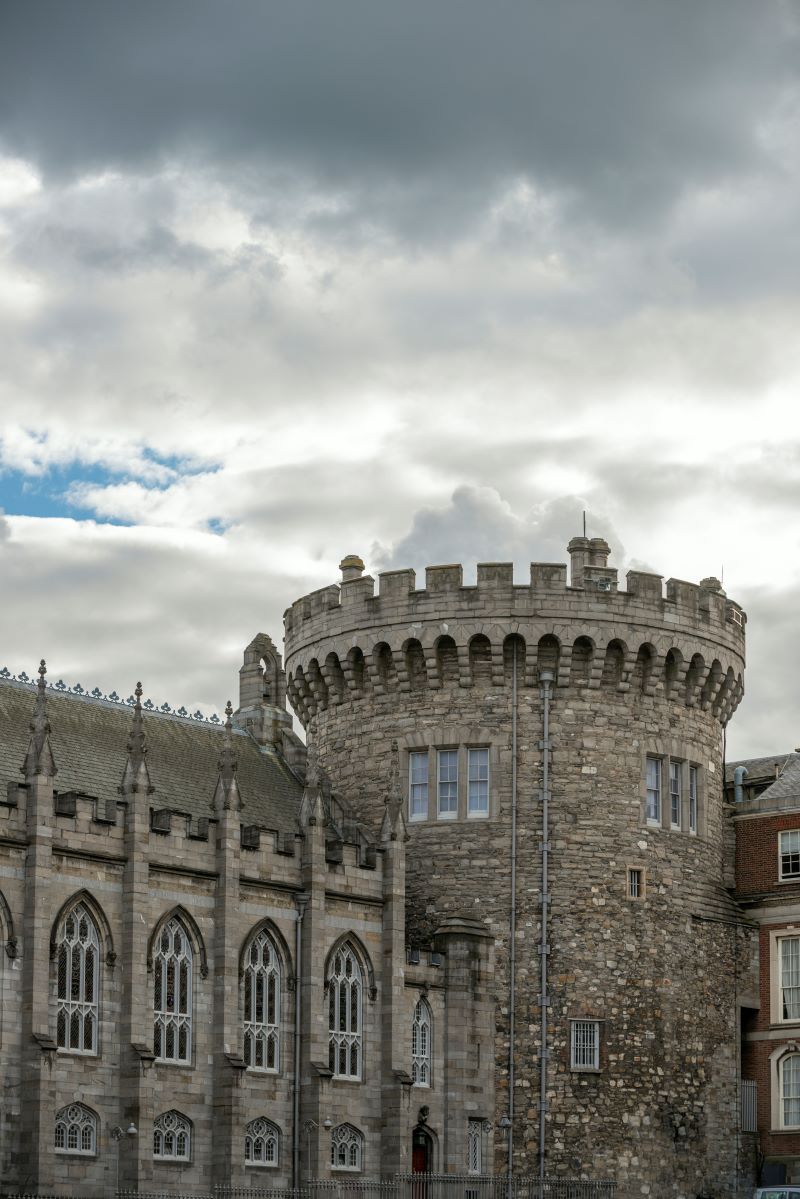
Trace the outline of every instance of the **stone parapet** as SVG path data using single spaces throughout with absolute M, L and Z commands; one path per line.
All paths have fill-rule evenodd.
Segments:
M 524 666 L 522 685 L 535 685 L 541 665 L 556 670 L 559 686 L 607 687 L 624 692 L 638 687 L 692 707 L 710 708 L 724 726 L 742 698 L 746 614 L 727 598 L 716 579 L 705 579 L 698 585 L 670 578 L 664 588 L 661 575 L 629 570 L 626 591 L 617 589 L 617 572 L 589 547 L 580 565 L 580 586 L 568 586 L 566 564 L 532 563 L 529 584 L 515 584 L 510 563 L 479 563 L 475 586 L 463 586 L 463 568 L 458 564 L 427 567 L 425 588 L 418 590 L 413 569 L 381 573 L 377 595 L 372 577 L 359 574 L 349 558 L 342 582 L 321 589 L 295 602 L 284 614 L 288 696 L 305 726 L 319 710 L 361 697 L 365 692 L 401 695 L 420 686 L 441 690 L 451 674 L 460 687 L 469 687 L 488 675 L 495 687 L 508 681 L 509 638 L 522 639 Z

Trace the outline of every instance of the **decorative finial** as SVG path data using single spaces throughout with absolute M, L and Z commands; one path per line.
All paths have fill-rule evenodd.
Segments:
M 41 659 L 38 671 L 37 695 L 34 712 L 30 725 L 31 735 L 27 752 L 21 771 L 26 778 L 42 775 L 52 778 L 57 772 L 50 743 L 51 728 L 47 712 L 46 675 L 46 660 Z
M 141 700 L 143 690 L 141 681 L 138 681 L 134 692 L 135 698 L 132 723 L 127 745 L 128 755 L 121 788 L 123 792 L 144 788 L 149 795 L 153 790 L 146 762 L 147 748 Z
M 236 777 L 238 766 L 238 756 L 233 742 L 232 723 L 233 706 L 229 699 L 225 708 L 225 716 L 223 744 L 218 761 L 219 773 L 214 799 L 215 808 L 234 810 L 239 810 L 241 804 Z

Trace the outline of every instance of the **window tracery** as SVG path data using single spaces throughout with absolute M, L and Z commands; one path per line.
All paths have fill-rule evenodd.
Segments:
M 96 924 L 85 905 L 79 901 L 64 917 L 56 936 L 56 992 L 57 996 L 56 1041 L 58 1048 L 73 1053 L 96 1054 L 98 1042 L 99 1006 L 99 939 Z

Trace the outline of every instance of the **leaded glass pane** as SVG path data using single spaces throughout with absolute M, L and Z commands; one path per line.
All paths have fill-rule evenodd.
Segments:
M 244 978 L 245 1062 L 250 1069 L 275 1071 L 279 1069 L 278 1053 L 280 1013 L 280 974 L 279 959 L 267 932 L 263 930 L 255 937 L 250 950 Z
M 173 917 L 168 922 L 159 938 L 159 948 L 154 961 L 154 1046 L 157 1058 L 162 1061 L 187 1062 L 191 1060 L 191 1014 L 192 952 L 190 942 L 177 917 Z

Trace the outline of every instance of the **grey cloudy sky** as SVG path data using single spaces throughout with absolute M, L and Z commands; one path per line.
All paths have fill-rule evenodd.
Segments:
M 155 701 L 219 709 L 233 692 L 241 648 L 259 629 L 280 636 L 282 611 L 300 592 L 333 580 L 342 554 L 360 551 L 374 569 L 442 560 L 514 559 L 523 579 L 528 560 L 554 558 L 588 510 L 590 531 L 610 536 L 622 571 L 632 563 L 693 580 L 724 569 L 726 588 L 750 613 L 748 695 L 728 738 L 733 754 L 767 753 L 797 744 L 800 434 L 796 397 L 800 378 L 800 0 L 497 0 L 255 2 L 32 0 L 0 6 L 0 347 L 0 572 L 4 663 L 29 672 L 43 653 L 64 679 L 126 692 L 140 676 Z

